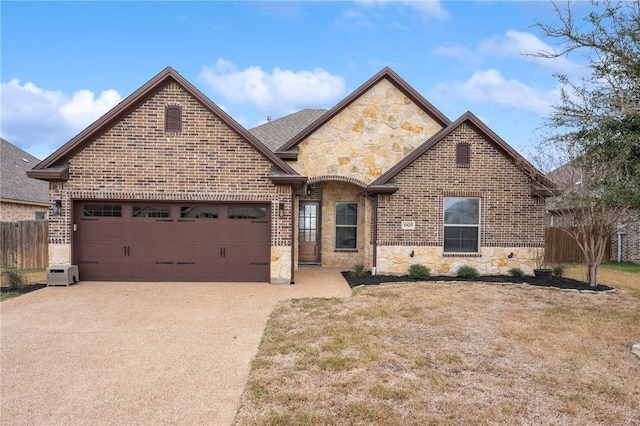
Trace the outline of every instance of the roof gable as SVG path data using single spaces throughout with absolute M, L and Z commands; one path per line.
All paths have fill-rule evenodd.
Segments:
M 386 67 L 379 72 L 353 92 L 321 116 L 308 127 L 299 133 L 292 139 L 282 146 L 278 151 L 282 152 L 290 150 L 296 146 L 313 133 L 328 122 L 357 99 L 377 84 L 383 79 L 387 79 L 392 84 L 406 96 L 428 114 L 443 127 L 449 125 L 450 121 L 447 117 L 389 68 Z
M 465 112 L 461 117 L 439 132 L 409 154 L 403 159 L 373 182 L 370 186 L 370 192 L 382 193 L 389 192 L 393 192 L 397 187 L 393 181 L 394 178 L 422 155 L 441 141 L 463 124 L 466 123 L 470 125 L 484 137 L 503 155 L 512 162 L 526 175 L 532 180 L 532 184 L 535 184 L 544 196 L 542 189 L 550 189 L 554 187 L 553 183 L 516 151 L 473 114 L 470 112 Z
M 5 201 L 9 200 L 13 201 L 28 202 L 42 204 L 48 204 L 49 198 L 48 184 L 28 177 L 26 172 L 40 162 L 40 160 L 5 140 L 0 138 L 1 145 L 0 149 L 1 153 L 0 157 L 1 161 L 0 176 L 0 198 Z
M 36 178 L 45 178 L 44 171 L 48 169 L 52 170 L 58 168 L 66 163 L 96 137 L 105 131 L 143 103 L 147 99 L 171 81 L 177 83 L 186 92 L 193 97 L 234 131 L 244 139 L 278 169 L 286 175 L 298 175 L 293 169 L 280 159 L 260 141 L 202 93 L 171 67 L 167 67 L 120 103 L 81 132 L 35 167 L 29 174 Z M 52 173 L 52 178 L 60 178 L 59 174 Z

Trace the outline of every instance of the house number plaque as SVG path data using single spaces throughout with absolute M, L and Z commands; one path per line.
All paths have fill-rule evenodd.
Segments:
M 401 224 L 401 229 L 404 230 L 415 230 L 415 221 L 402 221 Z

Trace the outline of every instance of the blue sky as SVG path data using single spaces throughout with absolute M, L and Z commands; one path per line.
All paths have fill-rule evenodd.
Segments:
M 42 160 L 167 66 L 177 71 L 248 129 L 264 122 L 267 115 L 276 118 L 304 108 L 330 108 L 387 65 L 453 121 L 469 109 L 518 151 L 528 156 L 541 135 L 539 129 L 558 98 L 558 83 L 552 74 L 562 72 L 577 77 L 586 69 L 579 58 L 544 60 L 523 54 L 554 48 L 533 26 L 536 21 L 551 23 L 557 18 L 549 1 L 444 1 L 412 2 L 408 1 L 200 2 L 59 2 L 1 1 L 1 111 L 0 134 L 4 138 Z

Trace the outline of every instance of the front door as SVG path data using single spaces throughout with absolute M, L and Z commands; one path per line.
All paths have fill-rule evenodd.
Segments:
M 320 202 L 300 201 L 298 222 L 299 226 L 298 240 L 299 252 L 298 261 L 315 263 L 320 261 L 320 239 L 319 230 Z

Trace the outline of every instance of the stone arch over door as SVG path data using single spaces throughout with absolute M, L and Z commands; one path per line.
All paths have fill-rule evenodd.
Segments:
M 333 175 L 326 175 L 308 178 L 307 186 L 321 187 L 321 196 L 316 198 L 320 207 L 319 241 L 320 251 L 320 262 L 323 267 L 339 267 L 351 270 L 356 264 L 364 264 L 367 268 L 371 266 L 372 251 L 371 234 L 371 203 L 365 196 L 366 183 L 350 177 Z M 342 224 L 336 223 L 336 214 L 347 207 L 352 211 L 355 206 L 357 210 L 357 220 L 355 232 L 356 240 L 354 248 L 341 247 L 337 242 L 345 232 L 353 232 L 349 230 L 336 230 L 342 228 Z M 299 214 L 297 220 L 299 250 L 301 242 L 301 215 Z M 300 197 L 299 207 L 311 201 L 308 197 Z M 314 194 L 319 193 L 314 190 Z

